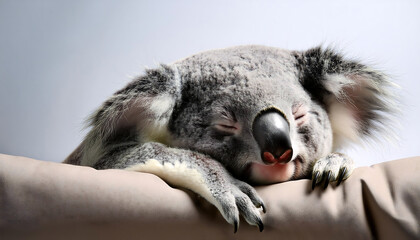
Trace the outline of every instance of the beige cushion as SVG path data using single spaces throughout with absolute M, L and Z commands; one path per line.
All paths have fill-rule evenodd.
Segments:
M 0 154 L 0 239 L 29 237 L 33 239 L 87 239 L 93 237 L 104 239 L 233 239 L 364 239 L 368 238 L 391 239 L 420 239 L 420 156 L 378 164 L 371 167 L 357 168 L 351 177 L 338 187 L 330 186 L 324 191 L 320 189 L 310 191 L 310 180 L 301 180 L 256 188 L 265 203 L 268 212 L 262 215 L 265 229 L 261 234 L 255 226 L 249 226 L 242 218 L 238 232 L 233 235 L 233 227 L 224 221 L 216 209 L 190 192 L 172 188 L 155 175 L 117 170 L 97 170 L 87 167 L 74 166 Z

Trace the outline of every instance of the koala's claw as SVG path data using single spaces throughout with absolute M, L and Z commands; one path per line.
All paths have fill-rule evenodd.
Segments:
M 337 182 L 337 186 L 339 186 L 341 182 L 342 182 L 344 178 L 347 174 L 347 169 L 348 168 L 345 167 L 341 168 L 339 176 Z
M 258 207 L 261 207 L 264 214 L 265 212 L 266 214 L 266 209 L 264 203 L 261 202 L 260 206 L 256 206 Z
M 233 224 L 234 226 L 234 233 L 236 233 L 238 229 L 238 221 L 236 220 L 235 219 Z
M 326 189 L 330 182 L 337 182 L 336 186 L 340 185 L 342 181 L 346 179 L 350 176 L 352 172 L 354 167 L 353 165 L 353 161 L 343 154 L 337 153 L 331 153 L 325 157 L 318 160 L 315 164 L 313 168 L 312 179 L 312 190 L 314 190 L 317 184 L 323 184 L 323 188 Z
M 262 212 L 265 213 L 266 213 L 266 208 L 264 204 L 261 199 L 253 199 L 250 197 L 252 202 L 256 208 L 261 208 Z M 257 194 L 256 196 L 258 196 Z
M 329 171 L 325 174 L 327 174 L 326 179 L 324 185 L 323 189 L 324 188 L 325 189 L 327 188 L 330 181 L 331 181 L 332 175 L 332 171 Z
M 264 226 L 262 220 L 259 220 L 257 224 L 260 232 L 262 232 L 264 230 Z
M 312 190 L 314 190 L 317 183 L 320 182 L 321 178 L 320 180 L 320 172 L 318 171 L 316 171 L 314 175 L 313 173 L 312 180 Z
M 257 221 L 257 225 L 259 229 L 259 230 L 261 233 L 264 229 L 264 225 L 261 219 L 258 219 Z M 234 228 L 234 233 L 236 233 L 238 229 L 238 226 L 239 224 L 237 220 L 234 220 L 234 224 L 233 222 Z

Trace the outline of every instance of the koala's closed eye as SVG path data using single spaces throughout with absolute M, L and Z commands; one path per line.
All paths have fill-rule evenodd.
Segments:
M 240 127 L 239 123 L 231 120 L 225 119 L 221 119 L 214 121 L 212 124 L 212 126 L 217 134 L 225 136 L 232 136 L 239 133 L 240 129 Z
M 237 120 L 235 115 L 231 112 L 226 109 L 227 108 L 221 108 L 223 109 L 219 111 L 217 115 L 213 117 L 212 126 L 215 131 L 220 135 L 227 136 L 231 136 L 239 133 L 240 129 L 240 125 Z
M 229 123 L 219 122 L 221 123 L 216 123 L 213 125 L 216 130 L 222 132 L 227 133 L 225 134 L 231 135 L 235 134 L 235 132 L 239 129 L 233 125 L 235 124 Z
M 296 125 L 299 127 L 306 123 L 308 119 L 308 108 L 306 105 L 302 104 L 295 104 L 297 105 L 293 106 L 292 111 Z

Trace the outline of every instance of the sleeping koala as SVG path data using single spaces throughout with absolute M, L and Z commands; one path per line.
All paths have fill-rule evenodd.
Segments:
M 357 142 L 383 128 L 393 110 L 392 84 L 385 75 L 362 64 L 347 59 L 330 49 L 315 48 L 307 51 L 291 51 L 261 46 L 241 46 L 204 52 L 152 70 L 147 70 L 146 74 L 135 79 L 108 99 L 89 119 L 91 129 L 79 147 L 66 159 L 66 163 L 89 166 L 99 169 L 115 168 L 156 174 L 170 184 L 192 190 L 216 206 L 226 220 L 233 225 L 236 233 L 240 213 L 248 223 L 263 229 L 260 212 L 265 210 L 263 201 L 249 184 L 269 184 L 304 178 L 312 178 L 312 187 L 319 185 L 326 187 L 331 182 L 338 184 L 353 172 L 353 161 L 348 157 L 335 151 L 348 142 Z

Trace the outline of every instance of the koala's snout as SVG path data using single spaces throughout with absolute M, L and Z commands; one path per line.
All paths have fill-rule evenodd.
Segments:
M 257 115 L 254 121 L 252 129 L 254 138 L 258 144 L 261 151 L 261 157 L 263 161 L 267 164 L 280 163 L 286 163 L 290 161 L 292 157 L 293 153 L 290 137 L 290 131 L 289 124 L 285 117 L 282 113 L 275 109 L 270 109 L 264 111 Z

